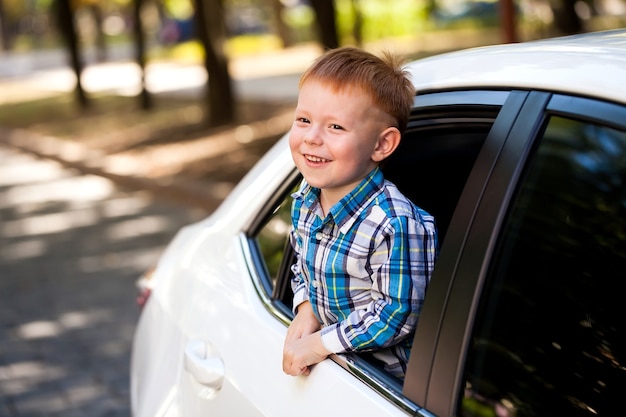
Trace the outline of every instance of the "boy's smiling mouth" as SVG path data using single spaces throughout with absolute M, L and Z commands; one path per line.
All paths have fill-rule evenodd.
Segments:
M 330 162 L 330 160 L 319 157 L 313 155 L 305 154 L 304 157 L 307 161 L 314 163 L 325 163 Z

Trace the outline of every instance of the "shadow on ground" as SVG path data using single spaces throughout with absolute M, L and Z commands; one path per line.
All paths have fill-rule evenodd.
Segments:
M 158 257 L 164 247 L 181 227 L 206 215 L 202 210 L 191 210 L 177 205 L 155 204 L 146 192 L 118 192 L 109 180 L 94 176 L 75 176 L 54 162 L 38 160 L 0 148 L 0 156 L 5 163 L 0 169 L 0 237 L 0 325 L 0 417 L 51 416 L 128 417 L 130 413 L 129 390 L 129 359 L 131 340 L 139 312 L 135 302 L 134 282 Z

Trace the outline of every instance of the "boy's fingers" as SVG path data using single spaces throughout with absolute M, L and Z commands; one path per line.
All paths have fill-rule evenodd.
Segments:
M 283 371 L 287 374 L 292 376 L 305 375 L 309 375 L 310 370 L 306 362 L 295 359 L 296 353 L 289 347 L 285 347 L 283 354 Z
M 302 366 L 295 364 L 293 362 L 283 366 L 283 371 L 288 375 L 293 376 L 304 375 L 308 375 L 310 374 L 310 370 L 308 366 Z

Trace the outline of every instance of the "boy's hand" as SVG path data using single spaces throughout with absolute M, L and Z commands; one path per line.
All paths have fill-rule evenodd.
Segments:
M 330 354 L 322 345 L 319 331 L 320 325 L 313 312 L 310 302 L 306 301 L 298 306 L 297 313 L 287 332 L 284 346 L 283 359 L 283 368 L 284 372 L 290 375 L 308 375 L 310 372 L 309 366 L 320 362 Z
M 332 353 L 325 349 L 321 341 L 321 332 L 317 331 L 285 345 L 283 355 L 283 369 L 286 374 L 294 376 L 310 374 L 310 366 L 319 363 Z

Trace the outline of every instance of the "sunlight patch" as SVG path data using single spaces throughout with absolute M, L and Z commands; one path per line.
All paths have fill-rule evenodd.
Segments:
M 150 202 L 147 198 L 143 199 L 135 197 L 126 197 L 124 198 L 120 198 L 104 201 L 101 206 L 104 217 L 108 218 L 125 216 L 136 215 L 149 206 Z
M 168 230 L 168 222 L 166 217 L 162 216 L 148 216 L 119 222 L 107 228 L 106 235 L 113 240 L 122 240 L 150 234 L 156 234 Z
M 23 219 L 10 221 L 3 223 L 0 229 L 5 237 L 16 237 L 28 235 L 38 235 L 64 232 L 73 228 L 89 226 L 98 223 L 99 217 L 93 208 L 87 210 L 75 211 L 71 212 L 47 214 L 29 217 Z
M 51 321 L 35 321 L 33 322 L 27 323 L 17 327 L 17 333 L 20 338 L 29 340 L 32 339 L 39 339 L 59 336 L 63 331 L 62 327 L 57 322 Z
M 94 322 L 94 317 L 92 317 L 92 314 L 78 311 L 65 313 L 60 316 L 59 321 L 65 329 L 71 329 L 84 328 L 88 326 Z
M 27 240 L 29 241 L 19 242 L 13 244 L 9 244 L 4 247 L 0 253 L 0 258 L 13 261 L 37 257 L 43 255 L 46 249 L 46 246 L 42 240 Z
M 18 205 L 28 203 L 56 201 L 97 201 L 102 200 L 110 196 L 114 190 L 113 184 L 108 180 L 103 177 L 89 176 L 71 177 L 49 182 L 26 185 L 9 189 L 6 193 L 4 200 L 6 205 Z
M 0 367 L 0 380 L 18 379 L 25 378 L 29 379 L 34 378 L 40 378 L 48 380 L 64 376 L 65 373 L 62 368 L 48 365 L 38 361 L 25 361 L 14 363 Z
M 25 184 L 43 181 L 50 181 L 66 175 L 61 167 L 59 163 L 51 161 L 28 161 L 24 155 L 11 157 L 15 159 L 19 158 L 23 160 L 18 164 L 14 163 L 5 165 L 0 165 L 0 186 Z

